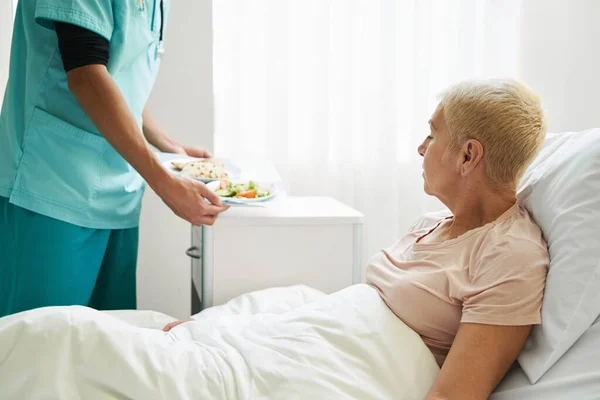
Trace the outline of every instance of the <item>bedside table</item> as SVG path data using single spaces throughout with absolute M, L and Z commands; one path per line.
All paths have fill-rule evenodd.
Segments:
M 289 197 L 281 207 L 267 208 L 236 206 L 221 214 L 212 227 L 192 226 L 192 247 L 187 251 L 192 260 L 192 314 L 196 313 L 205 308 L 222 304 L 241 294 L 266 288 L 305 284 L 328 294 L 362 281 L 362 236 L 363 214 L 334 199 L 326 197 Z

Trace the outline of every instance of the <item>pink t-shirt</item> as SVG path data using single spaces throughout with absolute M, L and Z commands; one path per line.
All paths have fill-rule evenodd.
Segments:
M 446 358 L 461 322 L 497 325 L 532 325 L 541 323 L 541 305 L 549 259 L 547 247 L 540 230 L 523 207 L 515 204 L 495 221 L 469 231 L 454 239 L 438 243 L 420 243 L 419 239 L 431 232 L 445 220 L 452 217 L 448 211 L 425 215 L 410 229 L 409 233 L 390 247 L 377 253 L 370 261 L 366 270 L 366 282 L 376 288 L 386 303 L 397 316 L 420 335 L 441 365 Z

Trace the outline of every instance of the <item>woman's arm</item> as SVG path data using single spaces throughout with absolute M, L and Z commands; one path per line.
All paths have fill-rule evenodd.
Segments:
M 170 323 L 166 325 L 163 329 L 164 332 L 168 332 L 175 327 L 184 323 L 191 322 L 195 320 L 192 318 L 188 318 L 190 319 L 182 320 L 178 320 Z
M 204 158 L 210 158 L 212 156 L 205 148 L 182 145 L 175 141 L 160 125 L 146 107 L 143 111 L 143 134 L 148 142 L 162 152 L 179 154 L 183 154 L 195 157 Z
M 488 398 L 518 356 L 531 331 L 532 326 L 502 326 L 466 323 L 462 323 L 439 375 L 430 390 L 425 400 L 483 400 Z

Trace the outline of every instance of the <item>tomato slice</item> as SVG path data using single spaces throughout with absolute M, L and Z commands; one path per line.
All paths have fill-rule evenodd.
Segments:
M 256 197 L 257 191 L 255 188 L 254 190 L 250 190 L 245 192 L 240 193 L 235 197 L 242 197 L 252 199 Z

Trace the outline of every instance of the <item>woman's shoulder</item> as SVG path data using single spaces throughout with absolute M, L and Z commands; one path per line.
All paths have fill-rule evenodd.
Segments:
M 543 237 L 542 230 L 535 222 L 527 210 L 521 205 L 517 203 L 506 218 L 496 223 L 492 230 L 497 240 L 514 242 L 517 244 L 525 245 L 524 241 L 530 245 L 542 248 L 547 251 L 547 245 Z
M 487 257 L 497 255 L 508 263 L 519 261 L 517 264 L 529 261 L 532 265 L 547 264 L 549 259 L 548 248 L 540 228 L 531 217 L 527 210 L 518 203 L 509 215 L 505 218 L 495 223 L 486 236 L 485 244 L 482 246 L 483 254 L 480 256 Z

